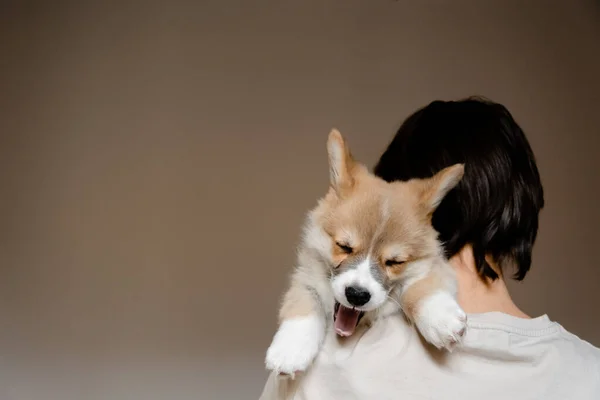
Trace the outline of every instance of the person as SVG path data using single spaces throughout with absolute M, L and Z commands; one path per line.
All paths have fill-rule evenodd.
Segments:
M 511 274 L 516 280 L 524 280 L 531 266 L 533 246 L 537 235 L 539 214 L 544 205 L 544 192 L 533 152 L 524 133 L 505 106 L 483 98 L 469 98 L 459 101 L 435 101 L 412 114 L 401 126 L 374 169 L 375 174 L 387 181 L 429 177 L 443 168 L 456 163 L 465 163 L 465 175 L 457 187 L 447 195 L 431 219 L 458 278 L 458 301 L 468 315 L 468 327 L 462 345 L 451 353 L 432 349 L 400 315 L 383 318 L 342 345 L 333 338 L 328 339 L 315 363 L 304 374 L 293 381 L 270 374 L 263 390 L 260 400 L 281 399 L 312 400 L 329 399 L 441 399 L 503 399 L 583 400 L 600 399 L 600 349 L 570 333 L 546 315 L 531 318 L 514 303 L 504 281 Z

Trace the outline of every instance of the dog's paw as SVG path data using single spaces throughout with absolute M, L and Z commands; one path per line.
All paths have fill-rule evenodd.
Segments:
M 280 374 L 290 375 L 293 379 L 295 373 L 305 371 L 318 354 L 325 332 L 325 326 L 323 318 L 317 315 L 311 315 L 304 317 L 300 317 L 283 321 L 275 335 L 271 344 L 267 351 L 265 362 L 267 369 L 274 371 Z
M 439 349 L 453 350 L 455 346 L 461 342 L 467 328 L 467 318 L 466 314 L 451 295 L 445 292 L 439 292 L 424 299 L 419 309 L 415 322 L 422 336 L 430 343 Z

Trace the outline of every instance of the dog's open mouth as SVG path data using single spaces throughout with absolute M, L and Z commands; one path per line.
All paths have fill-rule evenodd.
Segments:
M 350 336 L 354 333 L 356 327 L 363 316 L 364 312 L 357 310 L 353 308 L 348 308 L 342 305 L 336 301 L 335 303 L 333 316 L 334 320 L 334 326 L 337 335 L 345 337 Z

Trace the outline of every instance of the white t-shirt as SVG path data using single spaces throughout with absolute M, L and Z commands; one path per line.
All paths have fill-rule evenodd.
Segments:
M 545 315 L 534 319 L 523 319 L 495 312 L 470 315 L 463 346 L 451 353 L 436 351 L 425 345 L 413 327 L 409 326 L 399 314 L 379 321 L 368 330 L 357 331 L 347 342 L 340 343 L 333 334 L 329 335 L 316 362 L 306 373 L 292 382 L 270 375 L 259 400 L 359 400 L 367 399 L 384 400 L 389 399 L 472 400 L 522 400 L 600 400 L 600 350 L 570 333 Z

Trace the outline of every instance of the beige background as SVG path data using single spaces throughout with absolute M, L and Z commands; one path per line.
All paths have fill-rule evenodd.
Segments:
M 256 399 L 264 383 L 263 355 L 274 331 L 277 302 L 291 266 L 303 214 L 327 188 L 325 137 L 333 125 L 345 132 L 358 157 L 372 166 L 403 118 L 429 101 L 481 94 L 506 104 L 528 133 L 539 162 L 547 197 L 532 273 L 523 285 L 514 285 L 515 296 L 525 310 L 533 314 L 544 313 L 600 347 L 598 244 L 600 219 L 598 210 L 600 103 L 600 9 L 589 1 L 414 1 L 368 0 L 111 2 L 39 2 L 0 2 L 0 396 L 1 400 L 76 399 Z

